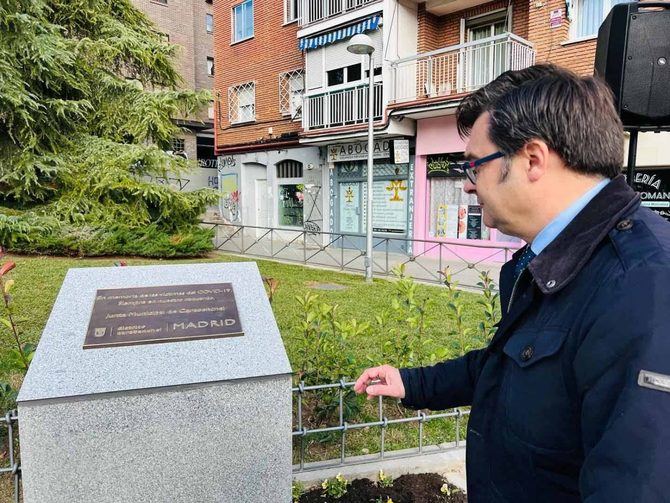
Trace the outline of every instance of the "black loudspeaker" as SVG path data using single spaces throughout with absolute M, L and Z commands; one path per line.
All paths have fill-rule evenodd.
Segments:
M 670 127 L 670 2 L 635 2 L 615 5 L 599 29 L 595 61 L 595 73 L 604 79 L 613 90 L 618 110 L 624 126 L 642 128 Z

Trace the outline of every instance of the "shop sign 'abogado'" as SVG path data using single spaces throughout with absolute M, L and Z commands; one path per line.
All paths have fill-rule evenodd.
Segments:
M 243 335 L 232 285 L 228 282 L 218 284 L 206 284 L 97 290 L 96 296 L 85 340 L 84 348 L 107 347 L 187 340 L 239 336 Z
M 333 162 L 337 162 L 361 160 L 366 160 L 368 155 L 368 146 L 366 142 L 356 142 L 354 143 L 334 144 L 328 146 L 328 161 Z M 385 159 L 390 157 L 390 145 L 389 140 L 375 140 L 373 148 L 373 159 Z

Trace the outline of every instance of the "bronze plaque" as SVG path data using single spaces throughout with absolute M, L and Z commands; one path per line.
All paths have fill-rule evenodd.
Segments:
M 96 297 L 85 340 L 84 349 L 106 347 L 187 340 L 239 336 L 243 335 L 232 285 L 228 282 L 217 284 L 206 284 L 97 290 Z

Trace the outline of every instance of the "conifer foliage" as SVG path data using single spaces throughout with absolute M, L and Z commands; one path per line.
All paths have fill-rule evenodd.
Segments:
M 0 0 L 0 244 L 17 251 L 88 255 L 125 254 L 152 256 L 184 256 L 201 254 L 211 249 L 211 232 L 198 227 L 198 219 L 207 206 L 217 200 L 214 191 L 181 192 L 151 180 L 177 176 L 190 168 L 187 161 L 165 153 L 179 130 L 171 118 L 192 116 L 209 103 L 210 92 L 183 90 L 173 63 L 178 47 L 164 41 L 150 21 L 127 0 Z

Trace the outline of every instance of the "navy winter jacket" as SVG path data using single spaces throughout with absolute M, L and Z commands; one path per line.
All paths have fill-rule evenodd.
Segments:
M 400 370 L 406 393 L 403 403 L 408 407 L 438 410 L 472 404 L 466 447 L 468 494 L 470 502 L 670 502 L 670 224 L 640 204 L 639 198 L 620 175 L 606 186 L 546 249 L 535 258 L 513 286 L 513 271 L 519 252 L 502 268 L 500 283 L 503 316 L 489 346 L 435 366 Z

